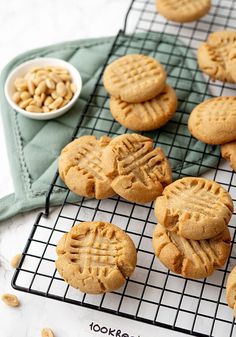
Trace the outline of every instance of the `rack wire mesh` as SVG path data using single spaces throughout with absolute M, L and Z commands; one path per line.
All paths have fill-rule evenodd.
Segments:
M 227 306 L 225 298 L 225 285 L 228 274 L 234 265 L 236 256 L 235 225 L 235 213 L 229 225 L 232 239 L 231 255 L 224 268 L 217 270 L 212 276 L 202 280 L 185 279 L 167 270 L 154 256 L 151 244 L 152 231 L 156 223 L 153 213 L 152 203 L 145 205 L 130 203 L 118 197 L 114 197 L 100 201 L 83 198 L 75 202 L 71 197 L 71 193 L 62 183 L 56 174 L 49 190 L 44 212 L 39 213 L 23 253 L 23 258 L 13 278 L 12 285 L 19 290 L 87 307 L 193 335 L 200 336 L 236 336 L 235 322 L 231 311 Z M 194 60 L 198 46 L 211 32 L 227 29 L 234 29 L 236 22 L 236 2 L 227 0 L 213 0 L 212 8 L 209 14 L 198 21 L 186 24 L 180 24 L 167 21 L 156 12 L 154 0 L 133 0 L 127 13 L 124 29 L 119 32 L 113 44 L 103 69 L 114 59 L 131 52 L 149 54 L 160 59 L 168 71 L 172 66 L 173 57 L 181 57 L 178 73 L 170 73 L 168 78 L 177 91 L 180 103 L 175 117 L 163 128 L 151 134 L 156 144 L 161 146 L 174 166 L 175 179 L 187 175 L 186 166 L 194 164 L 195 176 L 207 171 L 204 176 L 219 182 L 231 193 L 234 203 L 236 199 L 236 177 L 226 162 L 220 158 L 218 149 L 203 144 L 196 149 L 194 145 L 195 140 L 186 131 L 188 114 L 200 99 L 202 101 L 212 95 L 234 95 L 235 85 L 212 81 L 201 73 Z M 55 248 L 59 238 L 75 224 L 81 221 L 95 221 L 104 220 L 118 225 L 130 235 L 135 243 L 138 251 L 138 263 L 134 274 L 121 289 L 112 293 L 95 296 L 84 294 L 72 288 L 65 283 L 55 269 Z M 94 134 L 99 136 L 105 133 L 111 136 L 130 131 L 121 127 L 114 120 L 109 112 L 109 98 L 103 87 L 101 74 L 95 86 L 93 93 L 84 110 L 72 138 L 85 134 Z M 60 208 L 49 211 L 50 199 L 53 189 L 58 187 L 66 191 L 66 197 Z M 160 43 L 168 35 L 171 41 L 168 49 L 160 47 Z M 198 157 L 197 161 L 192 160 L 191 153 Z M 178 53 L 179 46 L 183 52 L 180 56 Z M 187 85 L 183 87 L 183 79 Z

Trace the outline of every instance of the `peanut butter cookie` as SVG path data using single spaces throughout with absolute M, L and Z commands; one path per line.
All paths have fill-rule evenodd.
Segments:
M 216 268 L 222 267 L 225 263 L 229 255 L 230 249 L 230 234 L 227 226 L 224 231 L 215 237 L 207 240 L 191 240 L 184 238 L 173 232 L 168 231 L 165 227 L 160 224 L 158 224 L 155 229 L 153 235 L 153 245 L 155 254 L 165 266 L 174 272 L 180 274 L 185 277 L 197 279 L 198 278 L 204 278 L 210 276 Z
M 229 307 L 233 309 L 235 318 L 236 316 L 236 266 L 235 266 L 230 273 L 227 280 L 226 289 L 226 299 Z
M 207 14 L 211 7 L 211 0 L 156 0 L 156 5 L 158 12 L 169 20 L 180 22 L 189 22 L 197 20 L 206 14 Z
M 207 41 L 200 46 L 198 50 L 198 62 L 199 66 L 203 72 L 209 75 L 211 79 L 216 80 L 224 81 L 232 83 L 236 83 L 236 31 L 219 31 L 213 33 L 209 35 Z
M 168 122 L 171 118 L 175 112 L 177 107 L 177 97 L 174 89 L 167 85 L 166 85 L 163 91 L 153 98 L 145 102 L 139 103 L 128 103 L 112 96 L 110 100 L 110 109 L 113 116 L 119 123 L 129 129 L 133 130 L 142 131 L 146 131 L 155 129 L 159 128 Z
M 57 246 L 58 259 L 56 261 L 56 266 L 59 273 L 66 282 L 75 288 L 79 288 L 82 292 L 94 294 L 98 294 L 115 290 L 123 285 L 127 277 L 131 276 L 135 268 L 137 257 L 136 250 L 133 242 L 127 234 L 119 228 L 111 223 L 101 222 L 82 222 L 71 229 L 69 233 L 63 235 Z
M 105 70 L 103 78 L 104 86 L 109 93 L 113 96 L 124 101 L 132 103 L 139 103 L 153 98 L 159 94 L 164 88 L 166 80 L 166 73 L 162 65 L 156 60 L 148 56 L 140 54 L 129 54 L 118 59 L 107 66 Z
M 232 142 L 221 145 L 221 153 L 222 157 L 230 162 L 230 165 L 235 172 L 236 170 L 236 141 L 232 141 Z
M 217 183 L 203 178 L 187 177 L 178 180 L 166 187 L 162 196 L 158 197 L 155 204 L 155 214 L 159 223 L 165 227 L 170 231 L 175 233 L 188 239 L 197 240 L 208 239 L 214 237 L 223 231 L 228 224 L 233 212 L 233 203 L 229 193 Z
M 110 180 L 104 174 L 102 169 L 101 156 L 103 151 L 110 142 L 110 138 L 105 136 L 101 137 L 98 141 L 95 136 L 87 135 L 89 136 L 83 136 L 69 143 L 61 152 L 59 159 L 59 173 L 61 178 L 71 191 L 81 196 L 90 197 L 94 197 L 97 199 L 103 199 L 111 196 L 115 194 L 110 185 Z
M 236 97 L 232 96 L 225 96 L 223 97 L 218 97 L 209 99 L 196 106 L 191 113 L 188 122 L 188 128 L 191 134 L 199 140 L 208 144 L 223 144 L 232 141 L 236 139 Z
M 108 178 L 111 179 L 111 186 L 115 192 L 124 198 L 132 202 L 141 202 L 145 203 L 153 200 L 162 193 L 164 187 L 172 182 L 172 172 L 168 161 L 163 152 L 160 148 L 153 148 L 153 143 L 152 139 L 136 134 L 124 134 L 113 139 L 104 151 L 103 154 L 103 169 Z

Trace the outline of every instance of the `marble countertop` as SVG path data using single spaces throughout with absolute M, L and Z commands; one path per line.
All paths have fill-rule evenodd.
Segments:
M 0 224 L 0 294 L 7 292 L 17 294 L 22 304 L 19 308 L 12 308 L 5 306 L 0 300 L 0 337 L 38 337 L 42 328 L 51 327 L 57 337 L 101 336 L 105 334 L 92 332 L 89 325 L 92 321 L 100 325 L 105 325 L 115 329 L 120 329 L 131 336 L 149 337 L 153 335 L 164 336 L 178 336 L 182 334 L 122 318 L 60 302 L 15 291 L 11 287 L 11 279 L 14 271 L 10 266 L 9 262 L 14 255 L 22 251 L 38 211 L 34 211 L 24 214 L 20 214 Z M 66 1 L 60 0 L 55 1 L 27 0 L 20 1 L 14 0 L 1 0 L 0 5 L 0 20 L 1 24 L 0 37 L 1 45 L 0 70 L 11 59 L 20 53 L 30 49 L 59 42 L 83 38 L 115 35 L 123 25 L 124 16 L 130 3 L 130 0 L 70 0 Z M 1 165 L 0 170 L 0 197 L 13 192 L 13 188 L 6 151 L 2 122 L 0 122 Z

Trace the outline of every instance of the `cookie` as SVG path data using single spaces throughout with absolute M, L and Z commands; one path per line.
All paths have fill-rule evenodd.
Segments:
M 145 102 L 141 103 L 128 103 L 112 96 L 110 100 L 110 109 L 113 116 L 120 124 L 129 129 L 133 130 L 142 131 L 146 131 L 155 129 L 159 128 L 168 122 L 171 118 L 175 112 L 177 107 L 177 97 L 175 92 L 173 88 L 168 85 L 166 85 L 163 91 L 155 97 Z
M 209 35 L 207 41 L 202 44 L 199 48 L 197 57 L 199 66 L 202 71 L 210 76 L 211 79 L 216 80 L 224 81 L 232 83 L 236 83 L 236 31 L 220 31 L 219 32 L 215 32 Z
M 230 251 L 230 234 L 227 226 L 224 231 L 215 237 L 207 240 L 191 240 L 184 238 L 173 232 L 168 231 L 165 227 L 160 224 L 158 224 L 155 229 L 153 235 L 153 245 L 155 254 L 165 266 L 173 272 L 181 275 L 187 278 L 191 278 L 195 279 L 208 277 L 213 273 L 215 269 L 223 266 L 228 258 Z
M 234 315 L 236 318 L 236 266 L 235 266 L 230 273 L 227 280 L 226 289 L 226 299 L 229 307 L 233 309 L 234 311 Z
M 98 294 L 115 290 L 123 285 L 127 277 L 131 276 L 135 268 L 137 257 L 136 250 L 133 242 L 129 236 L 122 230 L 113 224 L 105 222 L 82 222 L 71 229 L 69 233 L 63 235 L 57 246 L 58 259 L 56 261 L 56 266 L 59 273 L 66 282 L 75 288 L 79 288 L 82 292 L 94 294 Z
M 115 194 L 110 185 L 110 180 L 105 175 L 102 169 L 101 156 L 103 151 L 110 142 L 110 137 L 103 136 L 98 141 L 95 136 L 82 136 L 68 144 L 61 152 L 59 159 L 59 173 L 61 178 L 70 190 L 81 196 L 88 197 L 94 197 L 97 199 L 103 199 L 111 196 Z
M 154 98 L 164 89 L 166 80 L 166 73 L 162 65 L 156 60 L 148 56 L 140 54 L 129 54 L 118 59 L 107 66 L 104 73 L 103 80 L 104 86 L 110 95 L 127 102 L 134 103 L 139 103 Z
M 207 14 L 211 7 L 211 0 L 156 0 L 157 11 L 166 18 L 173 21 L 178 22 L 189 22 L 197 20 L 206 14 Z
M 168 161 L 163 152 L 160 148 L 153 148 L 153 143 L 152 139 L 136 134 L 124 134 L 113 139 L 104 151 L 103 154 L 104 172 L 111 180 L 111 186 L 115 192 L 125 199 L 126 199 L 132 202 L 138 202 L 145 203 L 153 200 L 162 193 L 164 187 L 172 182 L 172 173 Z
M 223 96 L 225 97 L 218 97 L 209 99 L 196 106 L 191 113 L 188 122 L 188 128 L 191 134 L 196 138 L 205 143 L 217 145 L 226 143 L 236 139 L 236 97 L 232 96 L 232 97 Z
M 232 142 L 221 145 L 221 153 L 222 157 L 230 162 L 230 165 L 235 172 L 236 170 L 236 141 L 232 141 Z
M 223 231 L 227 225 L 232 215 L 233 209 L 233 203 L 229 193 L 217 183 L 203 178 L 187 177 L 178 180 L 166 187 L 162 196 L 158 197 L 155 204 L 155 214 L 159 223 L 168 229 L 168 230 L 188 239 L 197 240 L 208 239 L 214 237 Z

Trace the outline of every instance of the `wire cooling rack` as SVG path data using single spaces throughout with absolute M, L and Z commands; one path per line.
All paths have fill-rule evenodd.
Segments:
M 235 324 L 232 312 L 227 306 L 225 298 L 225 287 L 227 276 L 235 263 L 236 253 L 234 215 L 229 226 L 232 239 L 232 248 L 231 255 L 224 268 L 216 271 L 212 276 L 202 280 L 185 279 L 167 270 L 154 256 L 151 244 L 152 231 L 156 223 L 153 213 L 152 204 L 145 205 L 133 204 L 117 197 L 113 197 L 102 201 L 83 199 L 76 202 L 71 201 L 71 192 L 66 189 L 56 174 L 47 197 L 45 211 L 38 215 L 26 245 L 20 265 L 17 269 L 12 282 L 14 288 L 27 292 L 87 307 L 193 335 L 200 336 L 236 336 Z M 234 95 L 234 85 L 211 81 L 200 72 L 196 65 L 191 63 L 200 43 L 205 40 L 210 32 L 234 28 L 236 24 L 236 5 L 234 1 L 213 0 L 212 8 L 209 14 L 198 21 L 184 25 L 167 21 L 156 12 L 153 0 L 133 0 L 126 16 L 124 29 L 119 32 L 113 44 L 104 67 L 114 59 L 131 52 L 142 53 L 150 53 L 158 58 L 162 57 L 162 62 L 166 68 L 171 67 L 172 58 L 177 52 L 180 41 L 184 42 L 186 50 L 182 57 L 184 61 L 188 61 L 188 70 L 183 62 L 178 73 L 171 75 L 171 80 L 180 98 L 180 109 L 173 120 L 168 123 L 168 127 L 157 130 L 153 136 L 155 142 L 164 147 L 169 159 L 174 163 L 179 160 L 178 168 L 174 172 L 176 178 L 186 175 L 185 164 L 191 164 L 190 153 L 200 157 L 195 166 L 195 172 L 198 176 L 203 170 L 207 170 L 205 176 L 220 183 L 230 192 L 235 203 L 236 197 L 236 180 L 233 172 L 214 149 L 202 144 L 200 150 L 195 148 L 192 137 L 182 131 L 187 125 L 188 114 L 197 103 L 193 96 L 189 96 L 187 102 L 180 91 L 194 93 L 203 100 L 209 96 L 209 92 L 213 95 Z M 55 247 L 62 234 L 69 231 L 70 227 L 81 221 L 92 221 L 102 220 L 114 223 L 124 229 L 134 239 L 138 252 L 138 263 L 134 274 L 121 289 L 112 293 L 95 296 L 84 294 L 68 286 L 61 278 L 55 268 Z M 84 110 L 73 137 L 83 134 L 94 134 L 98 136 L 108 132 L 112 136 L 129 131 L 125 129 L 120 129 L 109 113 L 109 100 L 102 84 L 102 72 L 95 86 L 93 94 Z M 51 193 L 58 187 L 66 191 L 66 197 L 61 207 L 49 212 Z M 160 50 L 154 32 L 159 32 L 162 36 L 171 34 L 172 38 L 171 51 Z M 135 36 L 137 32 L 143 43 L 137 47 Z M 173 154 L 173 149 L 181 151 L 181 160 Z M 190 71 L 193 76 L 184 78 L 186 71 Z M 214 159 L 214 165 L 210 164 L 207 158 Z M 193 54 L 187 53 L 190 48 Z M 187 85 L 183 86 L 183 78 Z

